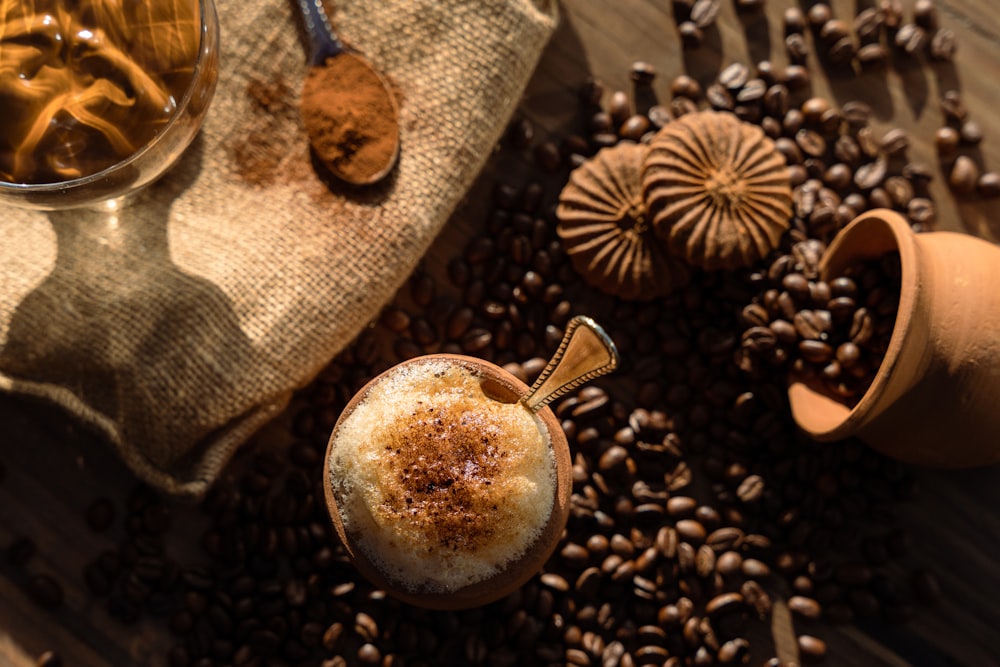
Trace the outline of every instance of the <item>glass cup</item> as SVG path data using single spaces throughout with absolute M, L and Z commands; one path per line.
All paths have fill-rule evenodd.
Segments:
M 88 207 L 124 198 L 154 181 L 175 163 L 194 139 L 202 124 L 215 91 L 218 75 L 219 45 L 219 24 L 214 0 L 198 0 L 199 41 L 189 81 L 171 114 L 151 138 L 132 152 L 115 163 L 94 173 L 66 180 L 40 183 L 25 183 L 11 182 L 0 177 L 0 203 L 40 210 L 55 210 Z M 157 9 L 152 3 L 149 8 L 149 25 L 155 25 L 153 13 Z M 128 54 L 113 52 L 107 61 L 113 64 L 119 55 L 127 58 Z M 92 34 L 90 30 L 80 30 L 77 39 Z

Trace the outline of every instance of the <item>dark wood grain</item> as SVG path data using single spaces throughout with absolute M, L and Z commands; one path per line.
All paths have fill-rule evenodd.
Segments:
M 30 665 L 41 651 L 55 648 L 75 667 L 161 666 L 170 640 L 162 621 L 147 620 L 133 626 L 119 623 L 83 589 L 82 567 L 104 550 L 114 547 L 121 538 L 120 527 L 98 535 L 86 527 L 82 514 L 97 496 L 111 497 L 120 508 L 135 482 L 106 445 L 49 408 L 20 400 L 0 397 L 0 466 L 0 550 L 20 536 L 29 536 L 39 547 L 26 570 L 51 574 L 66 586 L 66 602 L 55 614 L 40 609 L 25 595 L 23 574 L 0 559 L 0 667 Z M 870 625 L 823 629 L 830 646 L 829 665 L 886 665 L 996 667 L 1000 659 L 1000 468 L 964 471 L 917 471 L 919 486 L 913 500 L 900 505 L 900 521 L 913 537 L 915 560 L 938 574 L 945 595 L 938 605 L 920 608 L 909 623 L 891 627 Z M 784 64 L 781 15 L 793 0 L 769 0 L 765 14 L 739 15 L 727 1 L 705 48 L 687 54 L 679 48 L 670 0 L 590 0 L 564 3 L 561 23 L 526 91 L 520 112 L 557 139 L 580 127 L 576 99 L 578 85 L 591 74 L 612 88 L 629 89 L 628 68 L 635 59 L 649 61 L 659 72 L 653 91 L 665 100 L 671 78 L 685 71 L 708 83 L 723 66 L 737 60 L 748 63 L 765 58 Z M 883 73 L 852 77 L 819 75 L 813 82 L 815 92 L 837 100 L 864 99 L 877 111 L 877 128 L 904 127 L 914 139 L 910 155 L 936 169 L 932 192 L 939 211 L 938 228 L 964 231 L 1000 241 L 1000 200 L 957 200 L 945 187 L 930 138 L 943 121 L 936 101 L 945 89 L 960 89 L 973 117 L 983 126 L 986 137 L 976 156 L 987 169 L 1000 170 L 1000 15 L 994 0 L 937 0 L 940 21 L 961 35 L 955 64 L 895 62 Z M 493 174 L 526 172 L 526 158 L 504 155 L 495 158 L 428 255 L 427 267 L 442 267 L 479 225 Z M 169 549 L 177 557 L 198 551 L 195 509 L 181 505 L 176 511 Z M 285 421 L 296 407 L 254 438 L 244 451 L 287 444 Z M 863 2 L 833 1 L 836 13 L 850 17 Z

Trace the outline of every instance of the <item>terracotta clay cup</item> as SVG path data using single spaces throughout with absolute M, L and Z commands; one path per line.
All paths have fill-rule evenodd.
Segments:
M 534 544 L 520 557 L 493 576 L 455 591 L 443 592 L 427 592 L 411 590 L 389 579 L 365 554 L 356 541 L 357 537 L 346 530 L 337 504 L 329 464 L 324 468 L 324 485 L 327 504 L 334 527 L 357 569 L 372 583 L 402 601 L 429 609 L 459 609 L 475 607 L 494 601 L 516 590 L 538 571 L 554 550 L 563 532 L 568 516 L 572 486 L 572 465 L 568 443 L 559 421 L 551 409 L 544 407 L 536 413 L 547 431 L 554 455 L 556 479 L 552 511 L 544 528 Z M 389 374 L 403 366 L 433 359 L 446 360 L 465 366 L 480 376 L 484 392 L 492 398 L 509 403 L 517 402 L 528 393 L 529 387 L 504 369 L 480 359 L 459 355 L 435 354 L 415 358 L 393 367 L 372 380 L 355 395 L 345 408 L 329 441 L 332 448 L 340 425 L 366 396 L 371 388 Z
M 596 322 L 585 316 L 576 316 L 567 323 L 563 339 L 551 359 L 530 388 L 509 372 L 487 361 L 462 355 L 434 354 L 415 358 L 397 365 L 372 380 L 355 395 L 345 408 L 333 430 L 327 450 L 324 480 L 326 502 L 334 528 L 358 570 L 374 584 L 404 602 L 430 609 L 462 609 L 480 606 L 499 599 L 513 592 L 537 573 L 553 552 L 562 536 L 569 513 L 572 487 L 572 463 L 568 443 L 559 420 L 548 406 L 550 401 L 601 375 L 613 371 L 619 364 L 618 352 L 610 338 Z M 340 430 L 345 421 L 367 397 L 373 387 L 400 368 L 431 360 L 438 360 L 460 365 L 473 372 L 485 396 L 509 404 L 519 403 L 536 416 L 539 427 L 545 430 L 552 450 L 555 476 L 551 511 L 534 540 L 524 552 L 490 576 L 454 590 L 433 590 L 423 582 L 397 582 L 388 577 L 357 543 L 364 538 L 346 530 L 336 495 L 331 463 Z M 486 522 L 492 521 L 488 510 L 481 513 L 473 508 L 465 510 Z M 420 461 L 425 453 L 417 452 Z
M 885 455 L 910 463 L 932 467 L 953 468 L 990 464 L 1000 460 L 1000 285 L 1000 247 L 965 234 L 949 232 L 914 233 L 903 216 L 888 210 L 874 210 L 856 218 L 835 237 L 821 263 L 821 279 L 838 277 L 846 266 L 897 250 L 900 256 L 901 288 L 898 311 L 888 350 L 872 384 L 852 408 L 811 385 L 791 379 L 788 390 L 793 418 L 804 431 L 819 441 L 832 441 L 855 435 Z

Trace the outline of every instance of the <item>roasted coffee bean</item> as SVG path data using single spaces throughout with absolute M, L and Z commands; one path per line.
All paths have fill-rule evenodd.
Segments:
M 1000 196 L 1000 175 L 996 172 L 988 171 L 981 174 L 977 182 L 976 187 L 977 191 L 981 196 L 990 198 Z
M 970 194 L 974 192 L 980 175 L 979 169 L 973 159 L 965 155 L 960 155 L 956 159 L 951 168 L 948 175 L 948 183 L 952 190 L 960 194 Z
M 768 326 L 769 322 L 769 317 L 766 309 L 759 304 L 749 304 L 743 308 L 741 313 L 742 321 L 747 328 L 755 326 L 762 327 Z
M 848 65 L 853 61 L 858 49 L 851 37 L 845 36 L 832 43 L 828 48 L 826 53 L 828 61 L 833 65 Z
M 636 61 L 632 63 L 629 74 L 631 80 L 636 84 L 642 86 L 647 86 L 652 84 L 656 77 L 657 72 L 655 68 L 651 63 L 644 61 Z
M 834 156 L 839 162 L 851 167 L 857 166 L 861 161 L 862 156 L 860 147 L 855 139 L 849 135 L 841 135 L 834 141 L 833 152 Z
M 814 126 L 818 124 L 822 116 L 832 108 L 830 103 L 827 99 L 818 96 L 814 96 L 803 102 L 800 108 L 804 121 Z
M 697 104 L 693 101 L 684 97 L 676 97 L 671 100 L 669 107 L 672 118 L 679 118 L 687 114 L 696 112 L 698 109 Z
M 767 89 L 767 85 L 762 78 L 753 78 L 748 80 L 744 86 L 739 91 L 736 96 L 736 102 L 740 104 L 750 104 L 755 105 L 763 99 Z
M 800 654 L 804 661 L 811 663 L 821 662 L 825 659 L 827 652 L 827 647 L 825 642 L 815 636 L 809 635 L 799 635 L 797 641 Z
M 851 100 L 844 103 L 841 108 L 845 120 L 853 127 L 861 127 L 867 124 L 871 115 L 871 108 L 867 103 L 856 100 Z
M 714 24 L 721 8 L 721 4 L 720 0 L 695 0 L 692 6 L 690 19 L 698 28 L 703 29 L 708 27 Z
M 869 44 L 879 42 L 883 31 L 884 23 L 884 14 L 875 7 L 869 7 L 860 11 L 855 17 L 853 23 L 854 33 L 862 44 Z
M 913 19 L 916 24 L 929 31 L 935 29 L 937 25 L 937 15 L 934 0 L 915 0 L 913 8 Z
M 36 667 L 60 667 L 64 664 L 60 654 L 52 650 L 48 650 L 39 655 L 35 662 Z
M 956 33 L 949 28 L 939 28 L 933 32 L 928 49 L 929 56 L 935 60 L 947 62 L 954 60 L 957 49 L 958 39 Z
M 961 140 L 958 130 L 950 126 L 944 126 L 935 131 L 934 141 L 938 155 L 942 158 L 947 158 L 955 154 Z
M 904 17 L 903 0 L 880 0 L 878 8 L 882 12 L 886 28 L 892 30 L 896 30 L 902 25 Z
M 749 78 L 750 74 L 749 68 L 745 65 L 739 62 L 734 62 L 723 69 L 718 76 L 718 83 L 733 92 L 737 91 L 745 85 Z
M 778 342 L 785 345 L 797 345 L 800 339 L 799 334 L 794 325 L 786 320 L 780 319 L 775 319 L 769 325 Z
M 888 168 L 887 160 L 880 155 L 876 160 L 860 165 L 856 171 L 854 179 L 855 185 L 862 190 L 870 190 L 882 184 L 886 176 Z
M 675 527 L 678 535 L 689 543 L 699 545 L 706 539 L 707 533 L 704 527 L 700 522 L 689 519 L 683 519 L 676 522 Z
M 764 492 L 765 483 L 762 477 L 758 475 L 748 475 L 740 484 L 736 492 L 738 497 L 745 503 L 751 503 L 759 500 Z
M 829 5 L 823 2 L 817 2 L 810 7 L 807 13 L 807 18 L 811 27 L 816 30 L 820 30 L 833 16 L 832 11 Z
M 782 126 L 785 133 L 793 136 L 802 129 L 805 122 L 805 117 L 800 109 L 790 108 L 782 120 Z
M 678 25 L 678 31 L 684 49 L 694 49 L 700 47 L 704 40 L 703 30 L 693 21 L 684 21 Z M 675 112 L 674 115 L 677 116 L 682 115 Z
M 835 18 L 830 18 L 821 25 L 819 29 L 819 38 L 831 45 L 841 40 L 850 36 L 850 27 L 845 21 Z
M 943 92 L 940 104 L 942 112 L 948 122 L 959 124 L 964 122 L 968 116 L 968 112 L 960 93 L 956 90 L 953 89 Z
M 612 132 L 615 126 L 615 123 L 611 116 L 611 114 L 603 110 L 600 110 L 591 115 L 588 123 L 587 130 L 593 135 Z
M 527 118 L 520 117 L 512 120 L 508 126 L 505 134 L 507 141 L 511 147 L 517 150 L 522 150 L 530 146 L 534 137 L 534 124 Z
M 901 26 L 894 38 L 894 42 L 897 47 L 908 55 L 914 55 L 920 53 L 926 47 L 928 39 L 926 30 L 918 25 L 913 23 L 908 23 Z
M 822 310 L 802 309 L 794 313 L 793 324 L 796 331 L 801 338 L 807 340 L 817 340 L 825 339 L 832 327 L 832 319 L 827 311 Z
M 789 90 L 784 84 L 773 84 L 768 87 L 765 93 L 763 101 L 764 108 L 767 113 L 774 117 L 783 118 L 788 111 L 789 97 Z
M 893 128 L 886 132 L 881 141 L 881 150 L 891 156 L 897 156 L 905 153 L 908 148 L 910 143 L 908 134 L 903 130 L 899 128 Z
M 785 68 L 783 77 L 786 86 L 790 90 L 799 90 L 809 85 L 811 78 L 809 71 L 805 66 L 792 63 Z
M 872 43 L 862 45 L 857 49 L 856 58 L 863 69 L 872 69 L 884 66 L 887 62 L 889 54 L 884 46 L 880 43 Z
M 823 175 L 823 180 L 826 185 L 836 191 L 843 192 L 847 190 L 853 183 L 853 173 L 849 165 L 839 162 L 830 166 Z
M 889 197 L 893 206 L 900 209 L 905 209 L 914 196 L 914 188 L 909 180 L 901 176 L 891 176 L 886 179 L 883 185 L 885 191 Z
M 705 94 L 706 99 L 713 109 L 717 110 L 732 111 L 734 107 L 734 100 L 732 95 L 728 89 L 720 83 L 713 83 L 706 89 Z
M 787 603 L 788 607 L 792 612 L 805 619 L 814 620 L 819 619 L 822 614 L 822 608 L 820 604 L 813 599 L 799 595 L 788 598 Z
M 702 93 L 701 86 L 697 80 L 687 75 L 682 74 L 674 79 L 671 83 L 670 90 L 672 97 L 683 97 L 695 101 L 700 100 Z
M 826 142 L 822 135 L 812 130 L 806 129 L 800 129 L 795 135 L 795 141 L 804 154 L 812 157 L 819 158 L 825 154 L 826 150 Z
M 707 544 L 702 544 L 697 548 L 695 559 L 695 571 L 698 576 L 705 578 L 715 571 L 716 559 L 715 551 Z
M 752 327 L 744 332 L 742 339 L 742 345 L 756 353 L 763 353 L 774 349 L 777 343 L 777 336 L 769 327 Z
M 785 34 L 799 34 L 804 32 L 806 27 L 806 19 L 805 15 L 801 9 L 797 7 L 790 7 L 785 10 L 783 16 L 783 23 Z
M 578 90 L 578 96 L 581 103 L 586 106 L 594 106 L 599 105 L 603 97 L 605 90 L 604 84 L 598 79 L 592 76 L 586 78 Z
M 692 517 L 698 504 L 694 498 L 686 496 L 671 496 L 666 503 L 666 510 L 669 515 L 676 518 L 683 518 Z
M 961 125 L 959 129 L 959 136 L 961 144 L 976 146 L 983 140 L 983 133 L 978 123 L 972 120 L 966 119 Z
M 650 128 L 650 122 L 646 115 L 634 114 L 623 122 L 619 130 L 619 134 L 622 138 L 638 142 L 641 138 Z
M 537 144 L 534 150 L 534 158 L 536 163 L 543 171 L 550 172 L 554 172 L 558 170 L 562 167 L 562 155 L 558 145 L 551 141 L 544 141 Z
M 756 614 L 761 619 L 767 618 L 770 614 L 773 606 L 773 602 L 770 596 L 758 582 L 754 580 L 747 580 L 741 585 L 739 594 L 742 596 L 745 602 Z
M 634 113 L 631 101 L 628 94 L 622 90 L 615 90 L 612 94 L 608 104 L 608 109 L 611 119 L 614 124 L 619 125 Z

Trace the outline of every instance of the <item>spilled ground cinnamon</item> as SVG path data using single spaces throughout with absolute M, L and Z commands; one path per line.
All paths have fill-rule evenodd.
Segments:
M 379 76 L 363 58 L 348 51 L 327 60 L 324 65 L 311 67 L 304 82 L 301 103 L 302 118 L 313 149 L 321 161 L 336 175 L 349 182 L 362 184 L 376 181 L 393 165 L 398 147 L 398 125 L 397 110 L 392 96 Z

